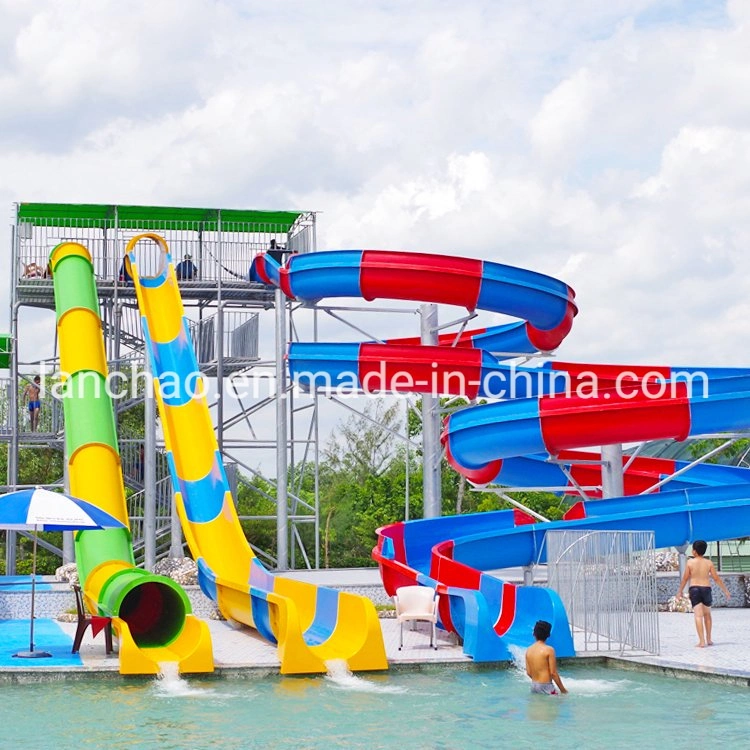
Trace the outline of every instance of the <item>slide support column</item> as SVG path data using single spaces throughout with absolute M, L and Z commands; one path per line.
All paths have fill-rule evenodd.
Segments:
M 423 471 L 423 517 L 428 518 L 440 517 L 442 508 L 441 491 L 441 470 L 442 449 L 440 441 L 439 395 L 425 394 L 422 397 Z M 438 345 L 438 309 L 435 303 L 420 305 L 421 331 L 421 344 L 426 345 Z
M 149 357 L 145 355 L 145 370 L 147 374 L 144 396 L 144 456 L 143 467 L 144 489 L 144 521 L 143 525 L 144 543 L 144 568 L 152 572 L 156 561 L 156 510 L 155 506 L 156 498 L 156 444 L 155 433 L 156 427 L 154 391 L 152 385 L 153 372 Z
M 64 531 L 62 535 L 63 564 L 67 564 L 75 562 L 75 553 L 74 532 L 70 531 Z M 63 441 L 63 450 L 64 492 L 70 496 L 70 484 L 67 441 Z
M 601 447 L 602 469 L 602 495 L 604 498 L 615 497 L 622 497 L 624 494 L 623 463 L 623 452 L 621 444 L 614 444 Z
M 288 437 L 286 379 L 286 299 L 281 289 L 276 288 L 275 299 L 276 388 L 276 411 L 277 433 L 276 443 L 277 523 L 277 570 L 284 571 L 288 569 L 289 563 L 288 538 L 288 512 L 287 481 L 288 477 L 287 448 Z

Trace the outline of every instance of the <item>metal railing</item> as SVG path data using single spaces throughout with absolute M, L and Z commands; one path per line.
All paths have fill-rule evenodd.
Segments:
M 166 241 L 176 265 L 188 255 L 195 270 L 190 282 L 211 282 L 245 279 L 254 257 L 267 250 L 272 239 L 281 247 L 296 253 L 307 253 L 314 248 L 314 229 L 312 219 L 301 220 L 289 229 L 283 225 L 227 222 L 223 231 L 206 230 L 203 222 L 196 221 L 138 220 L 140 221 L 66 218 L 63 223 L 58 219 L 27 217 L 17 225 L 18 253 L 18 278 L 31 279 L 46 278 L 50 250 L 62 241 L 80 242 L 87 247 L 92 256 L 95 274 L 98 279 L 126 283 L 123 264 L 124 249 L 128 241 L 139 234 L 151 232 L 161 235 Z
M 659 654 L 659 637 L 654 534 L 649 531 L 607 531 L 561 530 L 546 532 L 548 571 L 548 586 L 559 594 L 566 609 L 571 627 L 582 634 L 582 644 L 576 639 L 576 649 L 587 651 L 618 651 L 621 655 L 627 650 Z
M 40 399 L 41 403 L 36 432 L 44 434 L 57 434 L 63 429 L 64 419 L 62 402 L 47 389 L 41 395 Z M 13 385 L 12 380 L 8 378 L 0 378 L 0 432 L 8 434 L 16 427 L 16 423 L 11 412 L 11 389 Z M 32 435 L 28 403 L 23 394 L 26 385 L 32 382 L 31 378 L 21 377 L 18 389 L 18 428 L 21 433 Z
M 257 359 L 259 350 L 258 340 L 259 330 L 258 314 L 253 312 L 234 310 L 223 310 L 223 345 L 222 350 L 225 358 L 253 360 Z M 207 364 L 217 361 L 217 313 L 198 321 L 194 320 L 188 320 L 188 326 L 199 364 Z
M 167 476 L 157 481 L 156 486 L 155 506 L 156 528 L 156 534 L 167 533 L 171 531 L 172 505 L 172 498 L 173 494 L 171 478 Z M 131 529 L 131 535 L 134 541 L 134 548 L 142 546 L 144 538 L 145 490 L 141 490 L 132 494 L 128 499 L 128 510 Z

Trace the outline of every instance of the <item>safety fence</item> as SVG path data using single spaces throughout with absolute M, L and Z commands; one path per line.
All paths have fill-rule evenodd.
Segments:
M 566 609 L 578 651 L 634 651 L 658 654 L 660 647 L 659 637 L 654 534 L 649 531 L 608 531 L 563 530 L 548 532 L 546 536 L 548 568 L 548 585 L 559 594 Z

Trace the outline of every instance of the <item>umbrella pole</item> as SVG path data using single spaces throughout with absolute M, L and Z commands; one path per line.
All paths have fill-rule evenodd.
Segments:
M 51 653 L 44 651 L 35 651 L 34 646 L 34 631 L 35 609 L 35 589 L 38 530 L 36 524 L 34 528 L 32 564 L 31 599 L 30 639 L 29 651 L 20 651 L 13 655 L 19 658 L 37 658 L 52 657 Z

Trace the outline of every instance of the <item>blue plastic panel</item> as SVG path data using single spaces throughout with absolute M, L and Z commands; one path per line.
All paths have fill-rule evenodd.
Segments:
M 288 356 L 288 365 L 291 378 L 307 388 L 319 388 L 323 389 L 350 386 L 357 388 L 361 387 L 359 380 L 359 359 L 360 343 L 305 343 L 295 342 L 289 345 Z
M 292 293 L 298 299 L 312 301 L 331 296 L 340 297 L 344 296 L 361 297 L 360 286 L 360 275 L 363 250 L 342 250 L 322 253 L 292 256 L 289 263 L 290 283 Z

